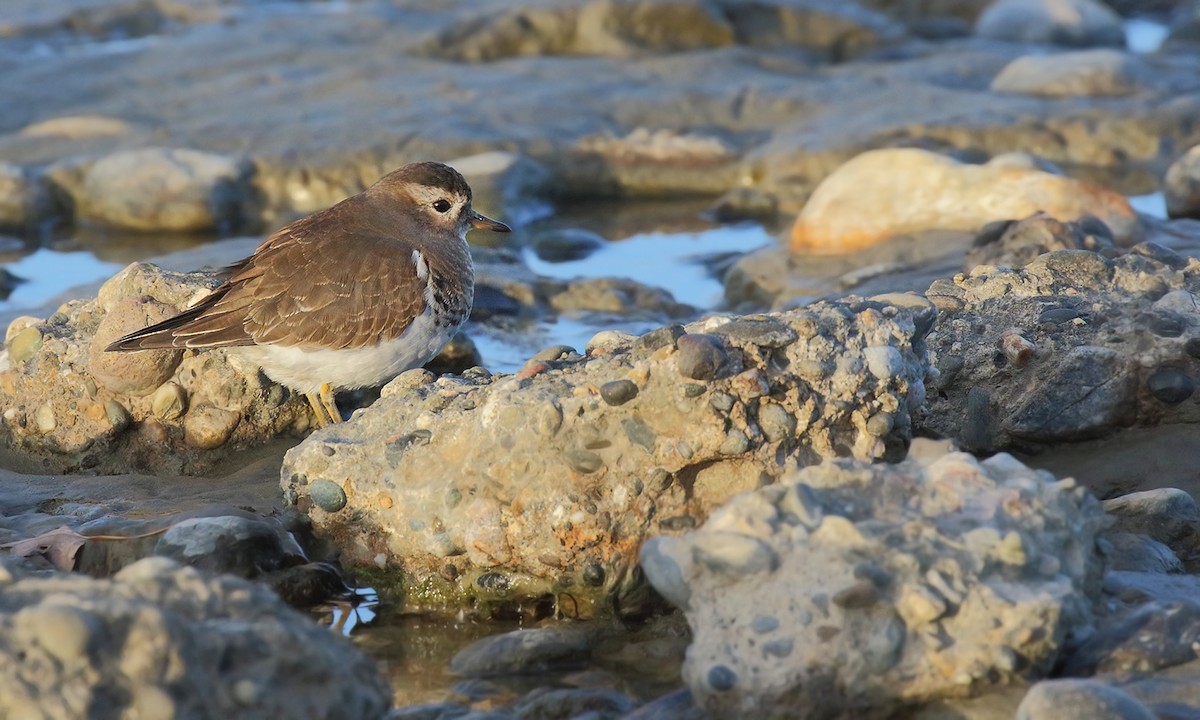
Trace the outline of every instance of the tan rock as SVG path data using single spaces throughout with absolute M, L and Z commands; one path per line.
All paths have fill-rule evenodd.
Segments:
M 792 251 L 825 254 L 852 252 L 904 234 L 927 230 L 974 231 L 995 220 L 1020 219 L 1041 211 L 1066 222 L 1090 213 L 1108 224 L 1118 241 L 1132 241 L 1141 233 L 1136 214 L 1123 195 L 1000 157 L 984 165 L 969 165 L 935 153 L 913 148 L 870 150 L 845 163 L 819 185 L 800 214 L 791 231 L 790 244 Z
M 173 307 L 154 301 L 138 298 L 126 298 L 116 304 L 100 323 L 89 347 L 88 362 L 90 373 L 98 382 L 115 393 L 137 396 L 149 394 L 171 377 L 182 357 L 182 350 L 151 350 L 135 352 L 106 352 L 105 347 L 115 340 L 129 333 L 167 319 L 177 313 Z

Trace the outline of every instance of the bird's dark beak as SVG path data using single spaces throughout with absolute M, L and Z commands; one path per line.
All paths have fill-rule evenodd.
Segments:
M 507 233 L 511 232 L 511 228 L 503 223 L 489 218 L 476 212 L 471 212 L 471 224 L 473 228 Z

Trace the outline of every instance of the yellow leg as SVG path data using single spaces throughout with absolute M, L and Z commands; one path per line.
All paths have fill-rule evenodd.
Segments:
M 317 394 L 311 393 L 304 393 L 313 411 L 318 429 L 330 425 L 330 421 L 320 399 Z
M 326 383 L 321 386 L 319 394 L 319 398 L 328 415 L 330 422 L 335 423 L 342 422 L 343 418 L 336 404 L 333 389 L 330 384 Z

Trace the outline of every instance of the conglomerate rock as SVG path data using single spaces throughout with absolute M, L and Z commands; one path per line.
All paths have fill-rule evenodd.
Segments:
M 1200 411 L 1192 399 L 1200 372 L 1200 313 L 1197 295 L 1200 290 L 1200 260 L 1185 258 L 1154 243 L 1143 243 L 1115 260 L 1085 249 L 1050 252 L 1017 269 L 985 265 L 930 285 L 927 295 L 941 311 L 929 339 L 930 362 L 937 370 L 924 427 L 953 438 L 967 449 L 984 451 L 1013 448 L 1035 449 L 1058 443 L 1102 437 L 1126 427 L 1198 422 Z
M 0 565 L 0 716 L 12 718 L 170 717 L 206 719 L 231 718 L 342 718 L 360 720 L 383 717 L 391 705 L 391 693 L 373 661 L 343 639 L 286 606 L 269 590 L 229 576 L 210 578 L 161 557 L 132 564 L 107 581 L 65 573 L 31 573 L 6 559 Z
M 1052 668 L 1071 632 L 1088 629 L 1092 620 L 1090 597 L 1098 592 L 1101 564 L 1093 539 L 1104 518 L 1096 499 L 1072 480 L 1058 480 L 1002 454 L 981 462 L 964 453 L 923 453 L 896 466 L 843 459 L 804 469 L 775 485 L 739 495 L 711 516 L 702 528 L 683 537 L 652 537 L 641 550 L 642 565 L 653 586 L 685 611 L 695 636 L 683 668 L 684 678 L 710 717 L 851 718 L 895 717 L 900 706 L 973 694 L 1027 677 L 1042 677 Z
M 514 602 L 539 599 L 588 616 L 599 599 L 614 599 L 617 612 L 637 612 L 635 591 L 642 586 L 635 570 L 637 548 L 647 534 L 691 529 L 735 493 L 770 483 L 789 466 L 810 464 L 826 457 L 851 456 L 867 460 L 900 459 L 911 437 L 910 413 L 924 401 L 922 336 L 932 319 L 932 307 L 912 295 L 890 301 L 853 299 L 780 314 L 711 319 L 686 326 L 666 326 L 639 338 L 610 333 L 597 337 L 587 358 L 561 347 L 539 354 L 516 376 L 490 376 L 483 370 L 435 380 L 423 371 L 408 371 L 386 387 L 380 400 L 345 423 L 316 433 L 286 455 L 281 481 L 286 494 L 310 512 L 316 528 L 343 548 L 348 564 L 403 571 L 407 607 L 457 609 L 465 600 Z

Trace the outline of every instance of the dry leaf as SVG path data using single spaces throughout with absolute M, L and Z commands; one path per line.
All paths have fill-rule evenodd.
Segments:
M 8 544 L 11 554 L 21 557 L 29 557 L 35 555 L 42 555 L 56 568 L 66 571 L 71 571 L 75 568 L 76 556 L 88 539 L 69 528 L 64 526 L 32 538 Z

